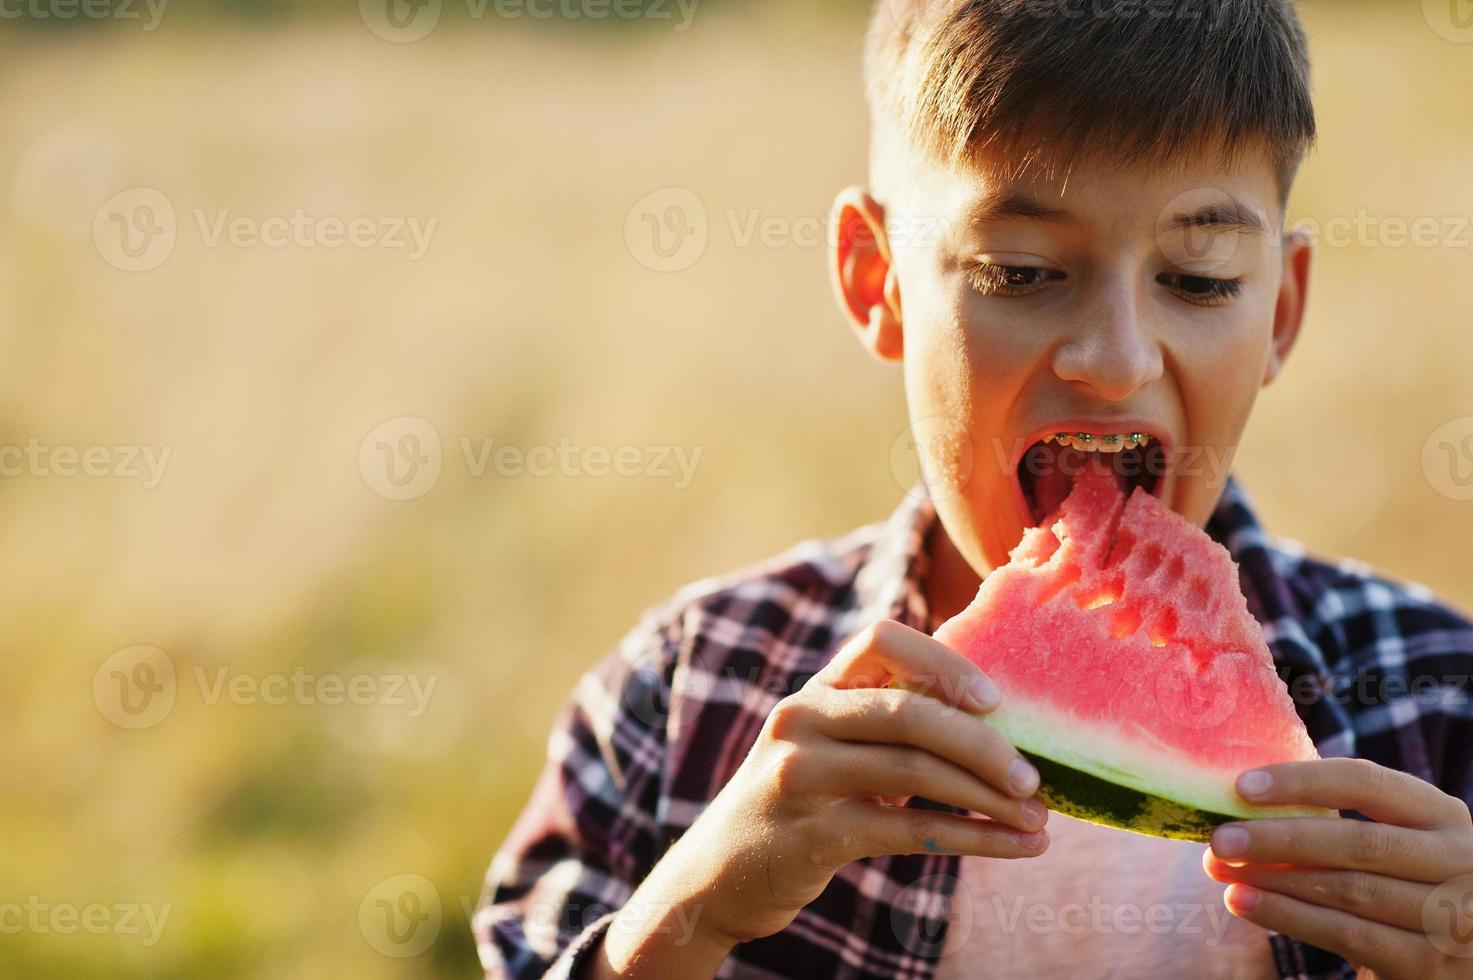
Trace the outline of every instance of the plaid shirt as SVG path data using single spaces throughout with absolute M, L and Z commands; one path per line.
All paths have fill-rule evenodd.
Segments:
M 921 588 L 927 571 L 926 537 L 937 518 L 920 488 L 887 520 L 830 541 L 805 543 L 759 566 L 689 586 L 643 619 L 579 684 L 553 726 L 546 764 L 530 801 L 491 865 L 473 927 L 487 977 L 577 977 L 618 909 L 673 841 L 684 832 L 738 768 L 778 699 L 802 687 L 846 638 L 874 620 L 890 618 L 926 631 L 932 626 Z M 1206 530 L 1239 564 L 1241 586 L 1313 740 L 1323 756 L 1359 756 L 1428 780 L 1447 793 L 1473 801 L 1473 625 L 1418 585 L 1393 583 L 1354 563 L 1315 560 L 1294 543 L 1266 535 L 1237 481 L 1230 480 Z M 942 950 L 960 859 L 956 854 L 923 853 L 859 860 L 838 870 L 827 889 L 781 933 L 735 947 L 717 975 L 721 977 L 931 978 Z M 1283 935 L 1269 934 L 1279 975 L 1302 980 L 1353 976 L 1343 959 Z M 958 813 L 965 811 L 916 797 L 907 805 Z

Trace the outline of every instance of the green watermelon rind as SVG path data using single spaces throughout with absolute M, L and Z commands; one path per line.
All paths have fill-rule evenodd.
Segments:
M 1195 842 L 1207 842 L 1216 826 L 1242 817 L 1203 810 L 1108 781 L 1034 753 L 1019 749 L 1020 753 L 1034 764 L 1041 776 L 1041 785 L 1036 795 L 1049 809 L 1077 819 L 1151 836 Z
M 1206 842 L 1216 826 L 1229 821 L 1284 817 L 1335 817 L 1336 811 L 1310 807 L 1258 807 L 1241 800 L 1232 789 L 1232 776 L 1212 777 L 1220 786 L 1203 783 L 1201 769 L 1162 759 L 1153 761 L 1142 756 L 1131 762 L 1129 770 L 1071 751 L 1070 744 L 1081 744 L 1078 734 L 1068 738 L 1049 738 L 1050 725 L 1043 723 L 1039 708 L 1007 710 L 1005 706 L 982 718 L 1003 735 L 1038 768 L 1042 783 L 1036 795 L 1050 809 L 1079 819 L 1155 837 Z M 1095 744 L 1109 739 L 1099 732 Z

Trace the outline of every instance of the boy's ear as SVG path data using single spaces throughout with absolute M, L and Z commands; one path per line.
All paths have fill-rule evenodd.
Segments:
M 1285 234 L 1283 252 L 1283 272 L 1276 306 L 1271 349 L 1262 384 L 1267 386 L 1278 376 L 1299 334 L 1305 310 L 1313 246 L 1309 237 L 1304 231 L 1294 230 Z
M 899 290 L 886 230 L 884 208 L 861 187 L 851 186 L 841 191 L 836 198 L 831 215 L 831 266 L 836 296 L 842 311 L 858 330 L 861 341 L 872 354 L 883 361 L 898 361 L 902 358 L 903 346 Z

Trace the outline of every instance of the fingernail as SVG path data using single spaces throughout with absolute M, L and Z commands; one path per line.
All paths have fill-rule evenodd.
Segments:
M 1023 802 L 1020 808 L 1025 821 L 1029 823 L 1043 823 L 1047 818 L 1047 808 L 1038 801 L 1029 799 Z
M 1023 795 L 1031 795 L 1038 786 L 1040 779 L 1038 772 L 1034 767 L 1022 758 L 1015 758 L 1010 764 L 1008 772 L 1009 781 L 1014 790 Z
M 1230 887 L 1231 895 L 1230 904 L 1237 909 L 1243 911 L 1251 910 L 1259 904 L 1261 896 L 1260 892 L 1250 886 L 1239 883 L 1233 883 Z
M 1236 826 L 1219 827 L 1212 836 L 1211 843 L 1212 850 L 1218 857 L 1236 857 L 1247 851 L 1250 840 L 1248 832 L 1243 828 Z
M 997 705 L 1000 699 L 1000 693 L 996 686 L 986 677 L 979 675 L 974 675 L 969 682 L 968 691 L 975 705 L 980 708 L 989 709 Z
M 1242 774 L 1237 781 L 1237 787 L 1240 794 L 1245 797 L 1261 797 L 1269 791 L 1272 785 L 1272 776 L 1265 770 L 1251 770 Z
M 1038 831 L 1030 833 L 1016 835 L 1019 845 L 1027 849 L 1034 850 L 1043 847 L 1047 840 L 1047 831 Z

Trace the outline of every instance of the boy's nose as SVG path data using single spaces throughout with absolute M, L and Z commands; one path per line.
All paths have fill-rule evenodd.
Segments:
M 1097 397 L 1117 403 L 1160 378 L 1163 372 L 1163 358 L 1158 341 L 1141 316 L 1136 298 L 1127 290 L 1112 291 L 1076 322 L 1078 326 L 1057 349 L 1054 358 L 1054 370 L 1059 379 L 1087 386 Z

